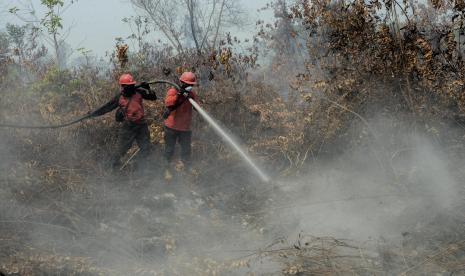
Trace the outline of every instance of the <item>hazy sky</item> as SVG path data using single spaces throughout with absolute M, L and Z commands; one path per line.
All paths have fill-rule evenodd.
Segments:
M 73 27 L 67 42 L 71 44 L 73 48 L 84 47 L 91 50 L 96 54 L 101 56 L 108 50 L 113 51 L 116 37 L 127 37 L 131 33 L 129 27 L 120 20 L 125 17 L 129 17 L 136 14 L 129 0 L 79 0 L 66 11 L 63 17 L 65 25 Z M 246 26 L 242 33 L 246 33 L 250 32 L 252 36 L 255 27 L 254 21 L 260 17 L 256 9 L 263 7 L 270 0 L 258 0 L 254 1 L 238 0 L 243 4 L 249 16 L 251 24 L 250 26 Z M 21 6 L 22 3 L 32 2 L 36 7 L 40 7 L 40 0 L 0 0 L 0 18 L 1 28 L 7 22 L 16 22 L 16 19 L 5 13 L 6 9 L 15 6 Z

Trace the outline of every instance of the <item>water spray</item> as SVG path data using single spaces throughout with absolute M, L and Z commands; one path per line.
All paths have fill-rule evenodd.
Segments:
M 253 170 L 260 178 L 263 182 L 269 182 L 270 178 L 255 164 L 251 158 L 219 125 L 207 112 L 196 103 L 193 99 L 189 98 L 190 102 L 199 113 L 213 128 L 232 148 L 238 152 L 241 157 Z M 67 127 L 81 122 L 85 120 L 90 119 L 94 117 L 93 112 L 92 112 L 76 120 L 67 123 L 55 125 L 36 126 L 15 124 L 4 124 L 0 123 L 0 128 L 15 128 L 38 129 L 54 129 Z M 172 82 L 164 80 L 154 80 L 146 83 L 151 84 L 168 84 L 174 86 L 179 92 L 182 89 L 176 84 Z M 127 162 L 123 167 L 124 168 L 127 164 L 137 153 L 137 151 Z
M 238 152 L 241 157 L 253 170 L 260 178 L 263 182 L 269 182 L 270 180 L 268 176 L 256 165 L 248 154 L 228 135 L 219 125 L 204 109 L 200 107 L 200 105 L 190 98 L 188 99 L 193 106 L 199 113 L 213 128 L 232 148 Z

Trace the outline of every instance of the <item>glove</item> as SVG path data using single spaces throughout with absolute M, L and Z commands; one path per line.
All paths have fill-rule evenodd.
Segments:
M 146 82 L 142 82 L 139 86 L 142 88 L 149 90 L 150 90 L 150 84 L 149 84 Z
M 185 88 L 182 88 L 180 92 L 178 92 L 178 95 L 181 95 L 185 97 L 190 97 L 193 87 L 191 86 L 189 86 Z
M 184 97 L 189 97 L 189 93 L 186 91 L 181 91 L 177 93 L 178 98 L 179 97 L 183 96 Z

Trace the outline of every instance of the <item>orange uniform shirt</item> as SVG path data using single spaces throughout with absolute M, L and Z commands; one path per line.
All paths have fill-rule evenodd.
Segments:
M 191 103 L 186 99 L 181 105 L 171 112 L 169 116 L 164 122 L 165 126 L 172 129 L 180 131 L 190 131 L 191 129 L 192 118 L 193 108 Z M 177 98 L 177 90 L 173 88 L 169 88 L 167 92 L 165 99 L 165 107 L 173 106 L 176 102 Z M 191 97 L 197 102 L 197 97 L 196 93 L 192 90 Z
M 143 122 L 145 114 L 144 111 L 141 94 L 137 93 L 133 94 L 130 99 L 127 98 L 122 95 L 120 97 L 118 102 L 119 106 L 124 108 L 126 111 L 126 119 L 132 122 L 139 123 Z

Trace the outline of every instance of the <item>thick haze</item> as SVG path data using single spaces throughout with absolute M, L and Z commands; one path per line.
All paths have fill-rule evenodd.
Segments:
M 113 50 L 115 43 L 115 38 L 119 37 L 126 38 L 132 33 L 128 25 L 122 22 L 123 18 L 137 15 L 129 0 L 78 0 L 63 15 L 65 29 L 72 26 L 70 34 L 67 41 L 74 49 L 82 47 L 92 51 L 96 55 L 100 56 L 104 55 L 106 51 Z M 249 24 L 242 29 L 234 33 L 241 34 L 253 33 L 255 26 L 255 22 L 259 17 L 263 18 L 264 14 L 259 15 L 258 9 L 265 6 L 268 0 L 260 0 L 254 1 L 240 0 L 249 18 Z M 13 16 L 8 14 L 8 9 L 16 6 L 20 7 L 31 1 L 36 8 L 40 8 L 40 0 L 0 0 L 0 26 L 8 22 L 13 23 L 22 23 Z M 156 40 L 163 37 L 155 34 L 151 34 L 149 39 Z

